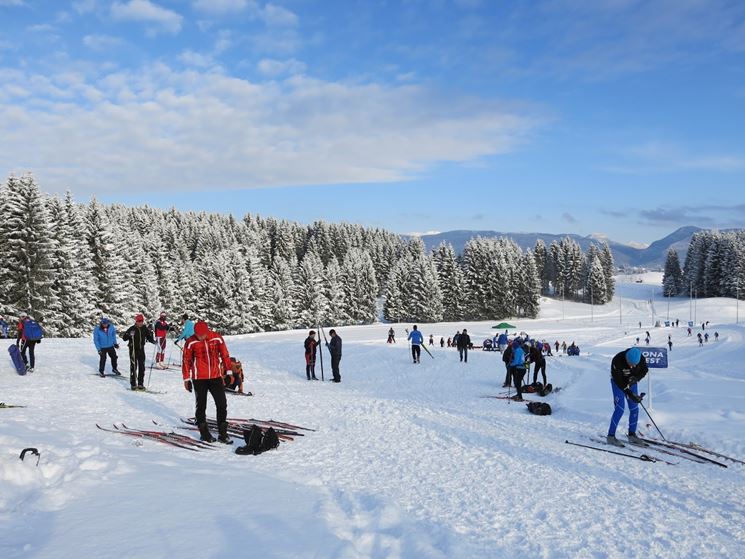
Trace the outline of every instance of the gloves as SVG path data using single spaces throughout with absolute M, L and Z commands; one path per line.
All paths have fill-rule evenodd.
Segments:
M 630 376 L 628 380 L 628 386 L 632 386 L 632 385 L 637 383 L 639 381 L 634 376 Z
M 189 392 L 192 392 L 192 388 L 193 389 L 191 380 L 186 380 L 185 382 L 184 380 L 184 385 L 185 389 Z
M 114 344 L 114 348 L 117 349 L 119 349 L 119 344 L 117 343 L 118 344 Z
M 627 388 L 624 392 L 624 393 L 628 398 L 636 403 L 638 403 L 642 402 L 642 401 L 644 394 L 640 395 L 634 394 L 631 390 Z
M 40 339 L 36 341 L 38 342 L 36 343 L 41 343 L 42 340 Z
M 103 353 L 103 350 L 98 350 L 97 352 L 99 355 L 100 357 Z

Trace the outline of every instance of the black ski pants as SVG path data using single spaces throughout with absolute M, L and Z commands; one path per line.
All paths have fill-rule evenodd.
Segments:
M 508 364 L 505 364 L 506 370 L 506 374 L 505 378 L 504 385 L 508 387 L 511 386 L 511 370 Z
M 192 381 L 196 401 L 195 412 L 195 418 L 198 425 L 206 422 L 206 414 L 207 396 L 208 392 L 212 395 L 216 409 L 216 417 L 218 425 L 224 423 L 227 418 L 227 402 L 222 377 L 208 379 L 197 379 Z
M 35 352 L 34 354 L 35 345 L 39 342 L 37 341 L 23 340 L 21 347 L 21 353 L 24 364 L 28 367 L 32 369 L 35 367 Z M 28 358 L 26 353 L 28 349 Z
M 306 375 L 308 380 L 314 379 L 316 378 L 315 373 L 315 365 L 316 361 L 315 356 L 306 355 Z
M 468 354 L 468 347 L 462 347 L 458 348 L 461 363 L 462 362 L 466 362 L 467 364 Z
M 535 363 L 534 372 L 534 377 L 533 383 L 537 382 L 537 379 L 539 371 L 542 373 L 543 383 L 544 387 L 547 383 L 546 372 L 546 365 L 545 361 L 537 362 Z
M 108 355 L 111 361 L 112 371 L 117 371 L 117 365 L 118 357 L 115 348 L 113 347 L 103 348 L 99 351 L 100 360 L 99 358 L 99 373 L 103 373 L 105 369 L 106 360 Z
M 138 350 L 134 346 L 130 346 L 129 350 L 130 358 L 130 382 L 132 387 L 138 386 L 144 386 L 145 366 L 145 357 L 146 359 L 144 348 Z
M 331 364 L 333 379 L 336 382 L 341 382 L 340 372 L 339 369 L 339 364 L 341 359 L 341 355 L 331 355 Z
M 412 347 L 412 356 L 415 363 L 419 362 L 421 353 L 421 347 L 417 344 L 413 344 Z
M 522 396 L 522 381 L 526 373 L 526 369 L 522 367 L 511 367 L 510 371 L 515 387 L 518 398 Z

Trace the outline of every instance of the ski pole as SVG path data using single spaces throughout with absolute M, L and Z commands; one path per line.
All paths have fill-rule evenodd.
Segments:
M 320 354 L 321 374 L 323 383 L 325 380 L 324 376 L 323 361 L 322 355 L 323 355 L 322 349 L 321 348 Z M 323 329 L 319 324 L 319 330 L 320 330 L 324 340 L 325 345 L 328 346 L 328 343 Z
M 158 344 L 156 343 L 154 346 L 153 355 L 151 360 L 151 364 L 149 370 L 147 385 L 146 385 L 148 389 L 149 387 L 153 365 L 154 365 L 156 352 Z
M 654 420 L 651 416 L 641 400 L 637 403 L 639 403 L 654 426 L 657 430 L 661 437 L 664 441 L 668 441 L 667 440 L 662 433 Z M 643 393 L 642 396 L 644 395 Z

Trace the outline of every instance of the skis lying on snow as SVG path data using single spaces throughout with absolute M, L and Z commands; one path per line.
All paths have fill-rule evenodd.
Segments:
M 26 406 L 19 405 L 15 405 L 7 404 L 3 402 L 0 402 L 0 409 L 19 408 L 25 408 Z
M 250 430 L 252 425 L 256 425 L 261 428 L 264 433 L 271 426 L 275 431 L 281 440 L 292 441 L 295 437 L 304 436 L 304 433 L 299 432 L 297 428 L 289 427 L 288 424 L 282 424 L 278 422 L 254 420 L 244 420 L 229 418 L 227 419 L 228 427 L 228 433 L 235 437 L 242 438 L 244 430 Z M 196 419 L 192 417 L 187 419 L 182 418 L 182 422 L 190 426 L 190 429 L 195 430 L 199 428 L 196 425 Z M 215 419 L 207 418 L 207 424 L 212 429 L 217 429 L 218 425 Z
M 571 445 L 599 451 L 636 459 L 647 462 L 656 462 L 659 460 L 657 458 L 644 454 L 635 454 L 623 452 L 620 452 L 604 448 L 572 442 L 568 440 L 565 440 L 565 443 Z
M 114 429 L 105 428 L 96 423 L 97 428 L 103 431 L 117 433 L 136 438 L 151 440 L 179 448 L 196 451 L 215 447 L 208 443 L 192 438 L 188 436 L 172 432 L 131 429 L 122 424 L 121 427 L 114 424 Z
M 284 428 L 307 431 L 315 432 L 317 429 L 308 428 L 285 422 L 282 422 L 274 420 L 260 420 L 252 418 L 246 419 L 234 418 L 230 418 L 229 421 L 257 424 L 263 424 L 268 426 Z
M 691 457 L 697 459 L 694 461 L 710 463 L 727 469 L 727 465 L 708 457 L 697 453 L 685 447 L 674 444 L 676 443 L 659 441 L 660 440 L 640 437 L 644 443 L 654 446 L 657 451 L 660 447 L 673 450 L 680 453 L 680 457 Z
M 503 395 L 484 395 L 479 397 L 484 398 L 489 398 L 496 399 L 513 401 L 518 402 L 537 402 L 537 400 L 533 400 L 525 398 L 520 399 L 522 400 L 516 400 L 516 395 L 510 396 L 505 394 Z
M 644 440 L 649 443 L 656 443 L 654 442 L 665 443 L 675 446 L 700 452 L 726 460 L 745 465 L 745 461 L 711 450 L 696 443 L 685 443 L 674 441 L 660 441 L 657 439 L 650 437 L 644 437 Z M 707 458 L 702 456 L 701 458 Z
M 607 442 L 604 437 L 590 437 L 591 442 L 617 449 L 622 448 L 629 452 L 640 455 L 645 454 L 653 458 L 657 461 L 663 462 L 669 465 L 677 465 L 679 462 L 671 462 L 658 456 L 647 454 L 646 453 L 656 449 L 648 449 L 645 453 L 638 449 L 643 448 L 649 448 L 642 445 L 635 445 L 629 441 L 625 441 L 619 446 Z M 662 453 L 681 458 L 686 458 L 671 452 L 669 453 Z M 633 446 L 628 447 L 625 443 Z
M 129 379 L 123 375 L 116 375 L 112 373 L 104 374 L 104 376 L 103 377 L 98 373 L 92 373 L 92 375 L 101 378 L 113 378 L 120 380 L 126 380 L 128 381 Z

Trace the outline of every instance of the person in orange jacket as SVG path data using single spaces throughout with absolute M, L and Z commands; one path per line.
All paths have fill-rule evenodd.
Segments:
M 186 340 L 183 351 L 182 372 L 185 389 L 190 392 L 194 391 L 196 402 L 195 416 L 201 440 L 208 442 L 215 442 L 210 432 L 206 420 L 207 392 L 211 393 L 215 403 L 218 428 L 218 440 L 225 444 L 233 444 L 227 432 L 227 403 L 221 371 L 220 360 L 224 371 L 232 366 L 228 350 L 223 337 L 219 334 L 210 330 L 207 324 L 203 321 L 198 321 L 194 328 L 194 335 Z

